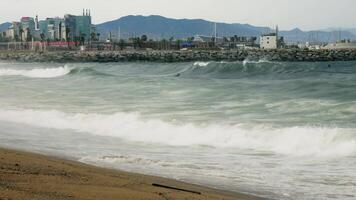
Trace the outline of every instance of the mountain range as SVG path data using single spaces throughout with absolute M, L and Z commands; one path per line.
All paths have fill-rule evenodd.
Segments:
M 144 34 L 153 39 L 170 38 L 185 38 L 197 35 L 203 35 L 210 36 L 214 35 L 215 22 L 199 19 L 176 19 L 168 18 L 156 15 L 144 16 L 139 15 L 137 16 L 129 15 L 115 20 L 99 24 L 96 25 L 98 31 L 101 35 L 102 40 L 106 38 L 111 34 L 112 37 L 117 37 L 120 33 L 120 37 L 125 39 L 133 36 L 138 37 Z M 311 31 L 303 31 L 297 28 L 286 31 L 280 31 L 280 35 L 285 37 L 286 42 L 304 42 L 308 41 L 323 42 L 328 42 L 340 39 L 347 39 L 356 40 L 356 29 L 345 29 L 339 30 L 330 28 L 330 29 Z M 268 27 L 254 26 L 249 24 L 231 23 L 216 23 L 217 31 L 218 36 L 222 37 L 224 36 L 228 37 L 236 35 L 241 36 L 255 36 L 257 37 L 264 33 L 272 32 L 273 30 Z M 10 23 L 0 24 L 0 31 L 3 31 L 11 25 Z
M 198 19 L 173 19 L 155 15 L 149 16 L 135 16 L 131 15 L 120 18 L 116 20 L 103 23 L 97 25 L 97 30 L 101 33 L 102 37 L 108 37 L 109 33 L 115 37 L 120 33 L 121 38 L 128 38 L 134 36 L 140 36 L 144 34 L 151 38 L 157 39 L 162 38 L 168 38 L 172 37 L 177 38 L 184 38 L 191 37 L 195 35 L 202 35 L 211 36 L 214 34 L 215 22 Z M 297 28 L 287 31 L 280 31 L 280 35 L 285 37 L 286 42 L 297 42 L 295 41 L 304 42 L 308 41 L 323 42 L 329 42 L 345 38 L 353 40 L 356 40 L 356 29 L 337 31 L 330 30 L 304 31 Z M 262 27 L 246 24 L 232 23 L 234 24 L 222 23 L 216 23 L 218 35 L 222 37 L 225 36 L 227 37 L 236 35 L 241 36 L 254 36 L 259 37 L 261 34 L 275 31 L 268 27 Z

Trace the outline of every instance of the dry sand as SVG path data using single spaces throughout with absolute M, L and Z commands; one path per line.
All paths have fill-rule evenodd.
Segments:
M 0 149 L 0 200 L 25 200 L 29 199 L 42 200 L 134 200 L 177 200 L 181 199 L 188 200 L 230 200 L 234 199 L 245 200 L 252 200 L 260 198 L 240 194 L 222 191 L 162 178 L 100 168 L 80 163 L 57 158 L 11 150 L 4 149 Z M 200 194 L 153 186 L 152 184 L 158 184 L 202 193 Z

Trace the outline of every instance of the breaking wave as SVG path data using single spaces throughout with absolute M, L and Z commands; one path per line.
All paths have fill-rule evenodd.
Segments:
M 245 66 L 248 64 L 254 64 L 267 63 L 271 63 L 269 60 L 265 59 L 261 59 L 257 61 L 246 59 L 241 63 Z
M 263 59 L 259 60 L 248 60 L 248 59 L 241 62 L 196 62 L 191 65 L 183 74 L 188 76 L 192 75 L 193 76 L 201 75 L 215 77 L 220 78 L 218 77 L 236 78 L 256 76 L 275 76 L 298 77 L 328 75 L 346 75 L 355 74 L 356 70 L 352 64 L 353 63 L 345 63 L 336 65 L 327 63 L 307 63 L 299 62 L 301 63 L 279 62 L 274 62 Z
M 197 66 L 204 67 L 209 65 L 211 62 L 196 62 L 192 65 Z
M 356 154 L 356 137 L 354 129 L 348 129 L 332 127 L 318 127 L 308 126 L 280 128 L 262 126 L 257 126 L 250 128 L 239 124 L 235 125 L 214 124 L 202 126 L 195 124 L 176 124 L 154 119 L 146 120 L 141 118 L 139 114 L 132 113 L 98 114 L 70 114 L 59 111 L 17 110 L 0 110 L 0 120 L 8 122 L 21 123 L 44 128 L 50 128 L 62 130 L 71 130 L 103 136 L 117 137 L 125 140 L 138 142 L 153 143 L 176 146 L 182 146 L 201 145 L 219 148 L 232 148 L 276 153 L 277 154 L 299 156 L 350 156 Z
M 179 76 L 186 77 L 200 77 L 198 76 L 217 78 L 239 78 L 255 76 L 275 76 L 294 77 L 317 76 L 327 74 L 347 75 L 356 73 L 356 69 L 352 66 L 338 67 L 334 67 L 327 64 L 313 63 L 293 63 L 273 62 L 266 60 L 260 60 L 256 61 L 250 60 L 246 60 L 242 62 L 204 62 L 184 63 L 162 64 L 157 64 L 153 67 L 142 68 L 140 63 L 121 64 L 113 65 L 108 65 L 109 69 L 114 68 L 122 68 L 126 70 L 130 66 L 130 70 L 135 69 L 139 74 L 143 70 L 148 74 L 152 74 L 156 76 L 170 76 L 179 74 Z M 17 69 L 5 68 L 0 68 L 0 76 L 22 76 L 32 78 L 53 78 L 68 75 L 78 75 L 95 77 L 96 76 L 117 76 L 117 74 L 112 74 L 112 71 L 106 71 L 105 68 L 100 68 L 70 65 L 66 65 L 62 67 L 52 68 Z
M 0 69 L 0 76 L 22 76 L 32 78 L 51 78 L 63 76 L 68 74 L 72 71 L 71 70 L 68 66 L 63 66 L 65 67 L 51 68 L 38 68 L 27 70 L 14 69 L 10 69 L 6 68 Z

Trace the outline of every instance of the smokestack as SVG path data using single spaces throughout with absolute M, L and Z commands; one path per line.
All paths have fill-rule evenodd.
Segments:
M 39 30 L 39 24 L 38 15 L 36 15 L 35 22 L 35 30 Z

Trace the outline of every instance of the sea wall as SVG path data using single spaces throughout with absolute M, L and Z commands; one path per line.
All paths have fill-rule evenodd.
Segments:
M 300 50 L 280 49 L 278 50 L 239 50 L 217 51 L 200 50 L 186 51 L 105 51 L 64 51 L 46 52 L 16 51 L 0 51 L 0 60 L 31 62 L 113 62 L 136 61 L 169 62 L 209 61 L 233 61 L 254 60 L 285 61 L 347 61 L 356 60 L 356 50 Z

